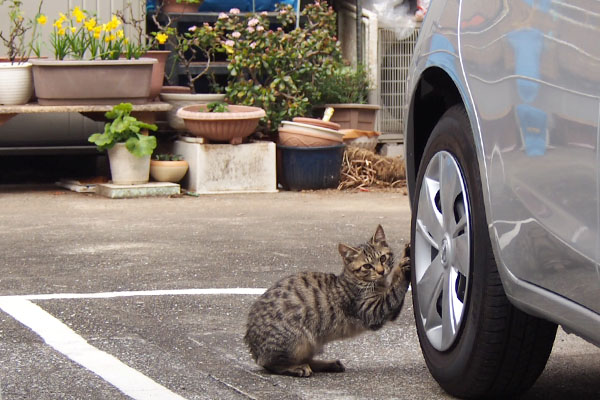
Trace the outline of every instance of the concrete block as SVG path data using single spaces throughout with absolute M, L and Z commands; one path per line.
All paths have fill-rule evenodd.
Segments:
M 381 148 L 379 153 L 383 156 L 390 157 L 404 157 L 404 144 L 399 144 L 385 143 Z
M 111 198 L 131 198 L 157 196 L 168 196 L 180 194 L 180 185 L 178 184 L 166 182 L 150 182 L 145 184 L 129 185 L 119 185 L 110 183 L 106 184 L 98 184 L 96 192 L 100 195 Z
M 261 142 L 235 145 L 227 144 L 203 144 L 179 140 L 173 145 L 173 152 L 182 155 L 189 164 L 189 170 L 181 184 L 191 192 L 202 194 L 221 193 L 271 192 L 276 192 L 276 145 L 272 142 Z

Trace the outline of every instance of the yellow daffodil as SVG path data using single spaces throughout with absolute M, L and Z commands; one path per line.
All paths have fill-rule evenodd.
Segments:
M 75 33 L 77 29 L 76 27 L 70 27 L 70 31 L 73 33 Z
M 84 25 L 89 32 L 93 31 L 96 26 L 96 19 L 94 18 L 92 18 L 84 22 Z
M 59 36 L 64 36 L 66 33 L 66 29 L 61 27 L 62 28 L 59 28 L 57 32 Z
M 63 21 L 59 19 L 54 22 L 53 27 L 54 27 L 60 30 L 61 28 L 62 30 L 62 23 Z
M 168 35 L 162 32 L 161 32 L 156 35 L 156 38 L 159 43 L 159 44 L 163 44 L 167 41 L 168 37 Z
M 78 6 L 73 9 L 72 14 L 76 19 L 77 23 L 80 23 L 85 20 L 85 14 Z
M 122 39 L 124 38 L 124 32 L 123 30 L 119 30 L 118 32 L 117 30 L 116 36 L 117 34 L 117 38 Z
M 41 14 L 37 19 L 37 23 L 41 25 L 45 25 L 47 22 L 47 17 L 45 15 Z
M 101 26 L 97 26 L 93 29 L 94 33 L 94 38 L 99 40 L 102 32 L 102 28 Z
M 107 35 L 105 38 L 105 42 L 109 42 L 117 40 L 116 39 L 116 35 L 114 34 L 110 34 L 112 35 Z

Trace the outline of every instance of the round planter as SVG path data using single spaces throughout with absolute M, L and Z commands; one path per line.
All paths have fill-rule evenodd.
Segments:
M 371 131 L 366 131 L 354 129 L 346 129 L 341 131 L 344 135 L 343 140 L 346 145 L 351 146 L 363 148 L 371 151 L 375 151 L 378 142 L 379 132 Z
M 33 94 L 32 64 L 28 62 L 22 63 L 0 63 L 0 104 L 9 105 L 16 105 L 25 104 L 29 101 Z
M 189 132 L 196 136 L 215 141 L 224 142 L 229 142 L 233 144 L 241 143 L 243 138 L 247 137 L 255 131 L 258 125 L 260 119 L 266 115 L 263 109 L 256 107 L 233 105 L 228 106 L 228 112 L 207 112 L 206 104 L 185 106 L 177 111 L 177 115 L 183 119 L 186 127 Z
M 218 101 L 225 101 L 225 94 L 203 94 L 181 93 L 169 93 L 161 92 L 160 95 L 161 100 L 172 105 L 171 109 L 167 114 L 167 119 L 170 126 L 172 128 L 179 131 L 186 131 L 186 127 L 182 118 L 177 115 L 177 111 L 182 107 L 195 104 L 205 104 Z
M 137 157 L 130 153 L 125 146 L 125 143 L 118 143 L 108 150 L 109 163 L 111 171 L 112 183 L 125 185 L 130 184 L 140 184 L 147 183 L 149 179 L 150 161 L 150 156 Z
M 278 180 L 284 189 L 289 190 L 312 190 L 334 188 L 338 186 L 340 181 L 343 156 L 345 147 L 344 143 L 335 145 L 322 147 L 297 147 L 277 145 L 277 172 Z
M 151 160 L 150 165 L 150 175 L 155 181 L 164 182 L 171 182 L 175 183 L 180 181 L 184 177 L 187 172 L 188 168 L 188 162 L 184 160 L 176 161 L 167 161 Z
M 327 104 L 323 107 L 332 107 L 334 110 L 333 116 L 331 117 L 330 121 L 338 123 L 342 129 L 357 129 L 371 131 L 375 130 L 375 126 L 377 111 L 381 108 L 379 105 L 365 104 L 356 104 L 348 103 L 346 104 Z
M 321 127 L 335 130 L 339 130 L 341 127 L 340 125 L 334 122 L 321 120 L 321 119 L 301 117 L 295 117 L 294 119 L 293 117 L 293 122 L 306 124 L 313 125 Z
M 77 105 L 86 104 L 101 105 L 106 104 L 110 105 L 125 102 L 136 104 L 148 103 L 153 65 L 157 63 L 157 59 L 149 58 L 139 58 L 141 59 L 97 60 L 32 60 L 34 85 L 39 105 Z
M 161 92 L 163 85 L 165 68 L 167 59 L 171 52 L 167 50 L 151 50 L 146 53 L 145 58 L 152 58 L 157 60 L 157 64 L 153 64 L 152 71 L 149 98 L 152 102 Z
M 342 143 L 344 135 L 335 130 L 298 122 L 283 121 L 279 129 L 279 143 L 286 146 L 313 147 L 336 145 Z

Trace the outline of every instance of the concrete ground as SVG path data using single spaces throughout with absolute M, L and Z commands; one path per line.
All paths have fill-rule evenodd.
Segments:
M 382 224 L 390 242 L 397 250 L 408 240 L 410 214 L 406 196 L 399 192 L 345 193 L 334 191 L 296 193 L 216 195 L 212 196 L 115 200 L 53 188 L 0 187 L 0 399 L 172 399 L 449 399 L 430 376 L 420 352 L 409 299 L 399 319 L 379 331 L 328 346 L 325 357 L 340 358 L 348 370 L 342 374 L 318 374 L 308 379 L 268 375 L 253 363 L 242 341 L 247 310 L 257 295 L 253 289 L 266 288 L 280 277 L 303 270 L 338 272 L 342 266 L 336 243 L 357 244 L 372 236 L 377 224 Z M 600 393 L 600 349 L 560 330 L 546 371 L 524 399 L 592 399 Z

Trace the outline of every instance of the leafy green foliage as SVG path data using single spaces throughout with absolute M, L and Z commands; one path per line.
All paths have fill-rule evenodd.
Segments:
M 215 27 L 218 31 L 225 32 L 221 42 L 228 55 L 230 78 L 225 92 L 231 103 L 262 107 L 268 114 L 262 122 L 263 133 L 274 133 L 282 120 L 287 120 L 310 113 L 311 105 L 318 103 L 321 98 L 319 82 L 329 79 L 337 68 L 343 65 L 340 45 L 336 37 L 336 13 L 323 1 L 305 6 L 302 12 L 302 26 L 295 28 L 295 10 L 289 5 L 278 5 L 278 28 L 270 30 L 270 23 L 265 13 L 242 16 L 236 13 L 220 14 Z
M 369 85 L 368 77 L 366 68 L 361 65 L 356 69 L 350 66 L 346 66 L 336 69 L 328 79 L 319 82 L 319 89 L 322 95 L 321 102 L 325 104 L 350 103 L 366 104 L 367 100 Z
M 213 112 L 218 113 L 229 112 L 228 106 L 227 103 L 218 101 L 216 102 L 212 102 L 208 104 L 207 104 L 206 108 L 208 112 Z
M 157 144 L 156 137 L 142 134 L 142 130 L 148 130 L 157 131 L 157 126 L 153 124 L 148 124 L 140 121 L 130 115 L 132 111 L 133 107 L 131 103 L 123 103 L 114 106 L 112 110 L 105 113 L 106 118 L 113 121 L 105 124 L 104 132 L 91 134 L 87 141 L 95 144 L 100 152 L 111 148 L 117 143 L 125 143 L 127 149 L 135 156 L 140 157 L 151 155 Z
M 161 153 L 163 154 L 157 154 L 152 157 L 154 160 L 161 161 L 180 161 L 184 160 L 183 156 L 179 154 L 165 153 Z

